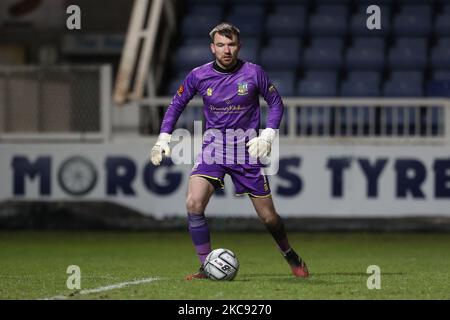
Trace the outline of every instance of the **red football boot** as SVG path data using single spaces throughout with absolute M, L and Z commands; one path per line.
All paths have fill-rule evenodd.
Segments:
M 186 280 L 203 279 L 207 279 L 208 277 L 203 268 L 204 267 L 200 267 L 198 271 L 194 273 L 187 276 L 186 275 Z
M 290 249 L 284 256 L 286 260 L 290 266 L 292 272 L 295 277 L 306 278 L 310 277 L 309 276 L 309 272 L 306 264 L 297 254 L 293 249 Z

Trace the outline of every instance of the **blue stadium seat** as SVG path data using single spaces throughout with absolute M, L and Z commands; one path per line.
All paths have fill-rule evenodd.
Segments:
M 382 37 L 354 37 L 352 41 L 352 45 L 355 47 L 366 47 L 371 49 L 375 49 L 380 51 L 383 52 L 385 51 L 385 39 Z
M 337 96 L 337 73 L 331 72 L 323 71 L 325 72 L 309 72 L 305 78 L 299 81 L 297 88 L 297 94 L 301 96 L 312 96 L 316 97 L 325 96 Z
M 246 61 L 258 64 L 260 63 L 259 56 L 259 48 L 255 47 L 250 47 L 244 46 L 240 48 L 239 56 L 240 58 Z
M 332 11 L 328 12 L 322 13 L 317 13 L 311 16 L 309 22 L 309 33 L 314 36 L 345 36 L 347 29 L 347 19 L 346 15 L 339 15 Z
M 275 86 L 280 95 L 285 96 L 294 96 L 295 94 L 295 89 L 294 89 L 296 77 L 296 73 L 294 71 L 270 72 L 269 70 L 269 79 Z
M 442 14 L 438 16 L 437 17 L 435 24 L 434 29 L 435 34 L 439 36 L 450 36 L 450 13 L 446 14 Z
M 348 69 L 374 70 L 379 70 L 383 69 L 385 62 L 385 55 L 383 46 L 376 48 L 378 47 L 356 44 L 355 44 L 347 50 L 346 57 L 346 65 Z
M 212 28 L 218 24 L 222 22 L 220 18 L 212 16 L 194 15 L 188 15 L 184 17 L 184 18 L 181 24 L 180 32 L 182 36 L 194 37 L 199 36 L 197 37 L 203 36 L 207 37 Z
M 424 6 L 405 6 L 400 14 L 394 18 L 394 31 L 396 35 L 403 36 L 428 36 L 432 30 L 431 13 L 431 8 L 428 6 Z
M 184 37 L 182 41 L 183 41 L 183 46 L 193 46 L 198 45 L 198 46 L 202 45 L 206 47 L 209 47 L 211 40 L 209 36 L 210 35 L 204 35 L 200 37 Z
M 315 14 L 325 14 L 332 13 L 336 15 L 336 16 L 340 16 L 347 17 L 349 13 L 349 7 L 346 5 L 321 5 L 319 4 L 316 8 Z
M 300 15 L 293 13 L 276 13 L 268 16 L 266 27 L 266 34 L 270 36 L 300 36 L 304 34 L 305 30 L 305 15 Z
M 418 72 L 393 72 L 390 79 L 384 84 L 383 91 L 383 96 L 394 97 L 402 97 L 415 96 L 413 97 L 423 96 L 423 77 L 422 73 Z
M 272 46 L 278 46 L 285 49 L 286 50 L 291 50 L 296 52 L 299 53 L 301 48 L 301 38 L 297 37 L 273 37 L 269 39 L 269 45 Z
M 373 72 L 353 72 L 349 74 L 348 79 L 343 82 L 341 89 L 341 96 L 360 97 L 371 97 L 380 96 L 380 80 L 381 78 L 379 73 Z
M 342 84 L 341 91 L 341 96 L 352 97 L 377 97 L 381 95 L 380 85 L 380 81 L 375 81 L 371 79 L 360 78 L 360 79 L 356 78 L 350 79 L 345 80 Z
M 278 45 L 269 45 L 271 46 L 264 47 L 261 51 L 260 62 L 262 66 L 268 70 L 295 70 L 299 67 L 300 61 L 300 55 L 299 51 L 293 50 L 286 50 L 286 48 Z
M 300 66 L 301 39 L 297 37 L 274 37 L 270 38 L 268 46 L 262 49 L 260 59 L 261 65 L 269 70 L 295 70 Z
M 286 13 L 290 14 L 294 14 L 300 17 L 306 17 L 307 11 L 308 11 L 306 6 L 304 5 L 300 5 L 296 4 L 294 5 L 280 4 L 276 1 L 274 8 L 274 13 L 281 14 L 286 14 Z
M 259 18 L 263 18 L 265 16 L 265 12 L 266 8 L 264 5 L 260 4 L 254 4 L 252 5 L 247 3 L 243 4 L 242 3 L 238 3 L 238 4 L 233 5 L 230 10 L 230 15 L 239 15 L 254 16 Z
M 390 75 L 390 79 L 397 80 L 408 80 L 410 79 L 417 82 L 422 82 L 424 78 L 423 72 L 419 71 L 392 71 Z
M 360 80 L 374 82 L 381 83 L 381 75 L 379 72 L 371 71 L 352 71 L 348 73 L 348 79 L 353 80 Z
M 213 57 L 209 48 L 203 45 L 192 45 L 188 46 L 183 46 L 179 47 L 176 53 L 175 58 L 174 65 L 180 70 L 189 70 L 196 67 L 211 61 L 213 61 Z
M 211 16 L 219 18 L 217 19 L 222 19 L 223 17 L 223 7 L 219 5 L 210 5 L 212 4 L 205 5 L 201 5 L 197 4 L 188 8 L 188 15 L 197 16 Z
M 390 68 L 393 69 L 404 69 L 408 70 L 421 69 L 425 68 L 427 65 L 427 49 L 426 40 L 423 38 L 398 38 L 395 47 L 391 48 L 388 59 Z
M 432 67 L 436 69 L 450 69 L 450 44 L 446 45 L 445 42 L 440 42 L 437 46 L 432 48 L 430 62 Z
M 410 5 L 408 1 L 408 4 L 403 5 L 401 8 L 400 14 L 407 14 L 411 13 L 418 14 L 422 14 L 425 16 L 429 16 L 431 17 L 433 9 L 431 5 L 424 4 L 416 5 L 414 4 Z
M 241 44 L 241 48 L 255 48 L 258 50 L 260 49 L 261 43 L 261 39 L 258 37 L 241 37 L 240 40 Z
M 312 45 L 305 50 L 304 57 L 304 64 L 305 68 L 312 69 L 339 69 L 342 65 L 343 61 L 343 57 L 340 45 L 343 42 L 339 39 L 333 38 L 328 39 L 326 38 L 317 38 L 312 40 Z
M 432 75 L 433 80 L 450 80 L 450 70 L 435 70 L 433 73 L 433 77 Z
M 227 21 L 233 24 L 239 28 L 241 36 L 259 36 L 262 34 L 264 27 L 264 16 L 260 16 L 254 15 L 247 13 L 234 13 L 236 14 L 231 14 L 227 16 Z
M 342 51 L 344 47 L 344 43 L 343 38 L 337 37 L 314 37 L 310 39 L 311 43 L 311 47 L 323 47 L 328 48 L 331 50 L 338 51 Z

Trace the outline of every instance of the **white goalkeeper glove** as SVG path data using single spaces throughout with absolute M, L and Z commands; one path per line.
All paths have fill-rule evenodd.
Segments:
M 152 164 L 156 166 L 160 165 L 163 156 L 163 152 L 166 157 L 170 157 L 171 150 L 169 144 L 171 137 L 171 135 L 167 133 L 161 133 L 159 136 L 157 141 L 151 151 L 151 160 Z
M 261 158 L 270 155 L 271 150 L 271 146 L 275 138 L 276 134 L 275 130 L 271 128 L 267 128 L 262 130 L 260 136 L 252 139 L 246 144 L 249 148 L 249 155 L 255 158 L 259 157 Z

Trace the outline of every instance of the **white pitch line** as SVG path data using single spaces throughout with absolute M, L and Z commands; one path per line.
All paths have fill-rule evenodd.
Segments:
M 160 278 L 156 277 L 152 278 L 146 278 L 133 281 L 124 282 L 96 288 L 92 289 L 88 289 L 79 291 L 74 295 L 84 295 L 88 294 L 101 292 L 106 291 L 123 288 L 124 287 L 132 285 L 137 285 L 145 283 L 148 283 L 160 280 Z M 45 298 L 42 300 L 63 300 L 68 298 L 68 296 L 60 295 L 58 296 L 54 296 L 49 298 Z

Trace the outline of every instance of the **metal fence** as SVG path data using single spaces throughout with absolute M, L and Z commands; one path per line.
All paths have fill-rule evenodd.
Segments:
M 66 141 L 95 140 L 104 140 L 109 134 L 110 126 L 109 122 L 111 82 L 111 68 L 107 66 L 14 66 L 8 67 L 0 66 L 0 141 L 17 141 L 62 140 Z
M 411 98 L 376 98 L 372 99 L 360 98 L 301 98 L 290 97 L 282 99 L 286 108 L 280 128 L 281 138 L 304 143 L 408 143 L 441 143 L 450 144 L 450 99 L 423 98 L 419 99 Z M 164 112 L 172 97 L 158 97 L 144 99 L 141 105 L 149 109 L 152 116 L 150 126 L 156 129 L 154 134 L 158 133 L 158 126 L 161 122 Z M 202 120 L 202 99 L 194 98 L 186 108 L 177 123 L 176 128 L 183 128 L 193 131 L 193 120 Z M 261 99 L 262 112 L 261 119 L 261 126 L 264 127 L 267 114 L 267 104 Z

